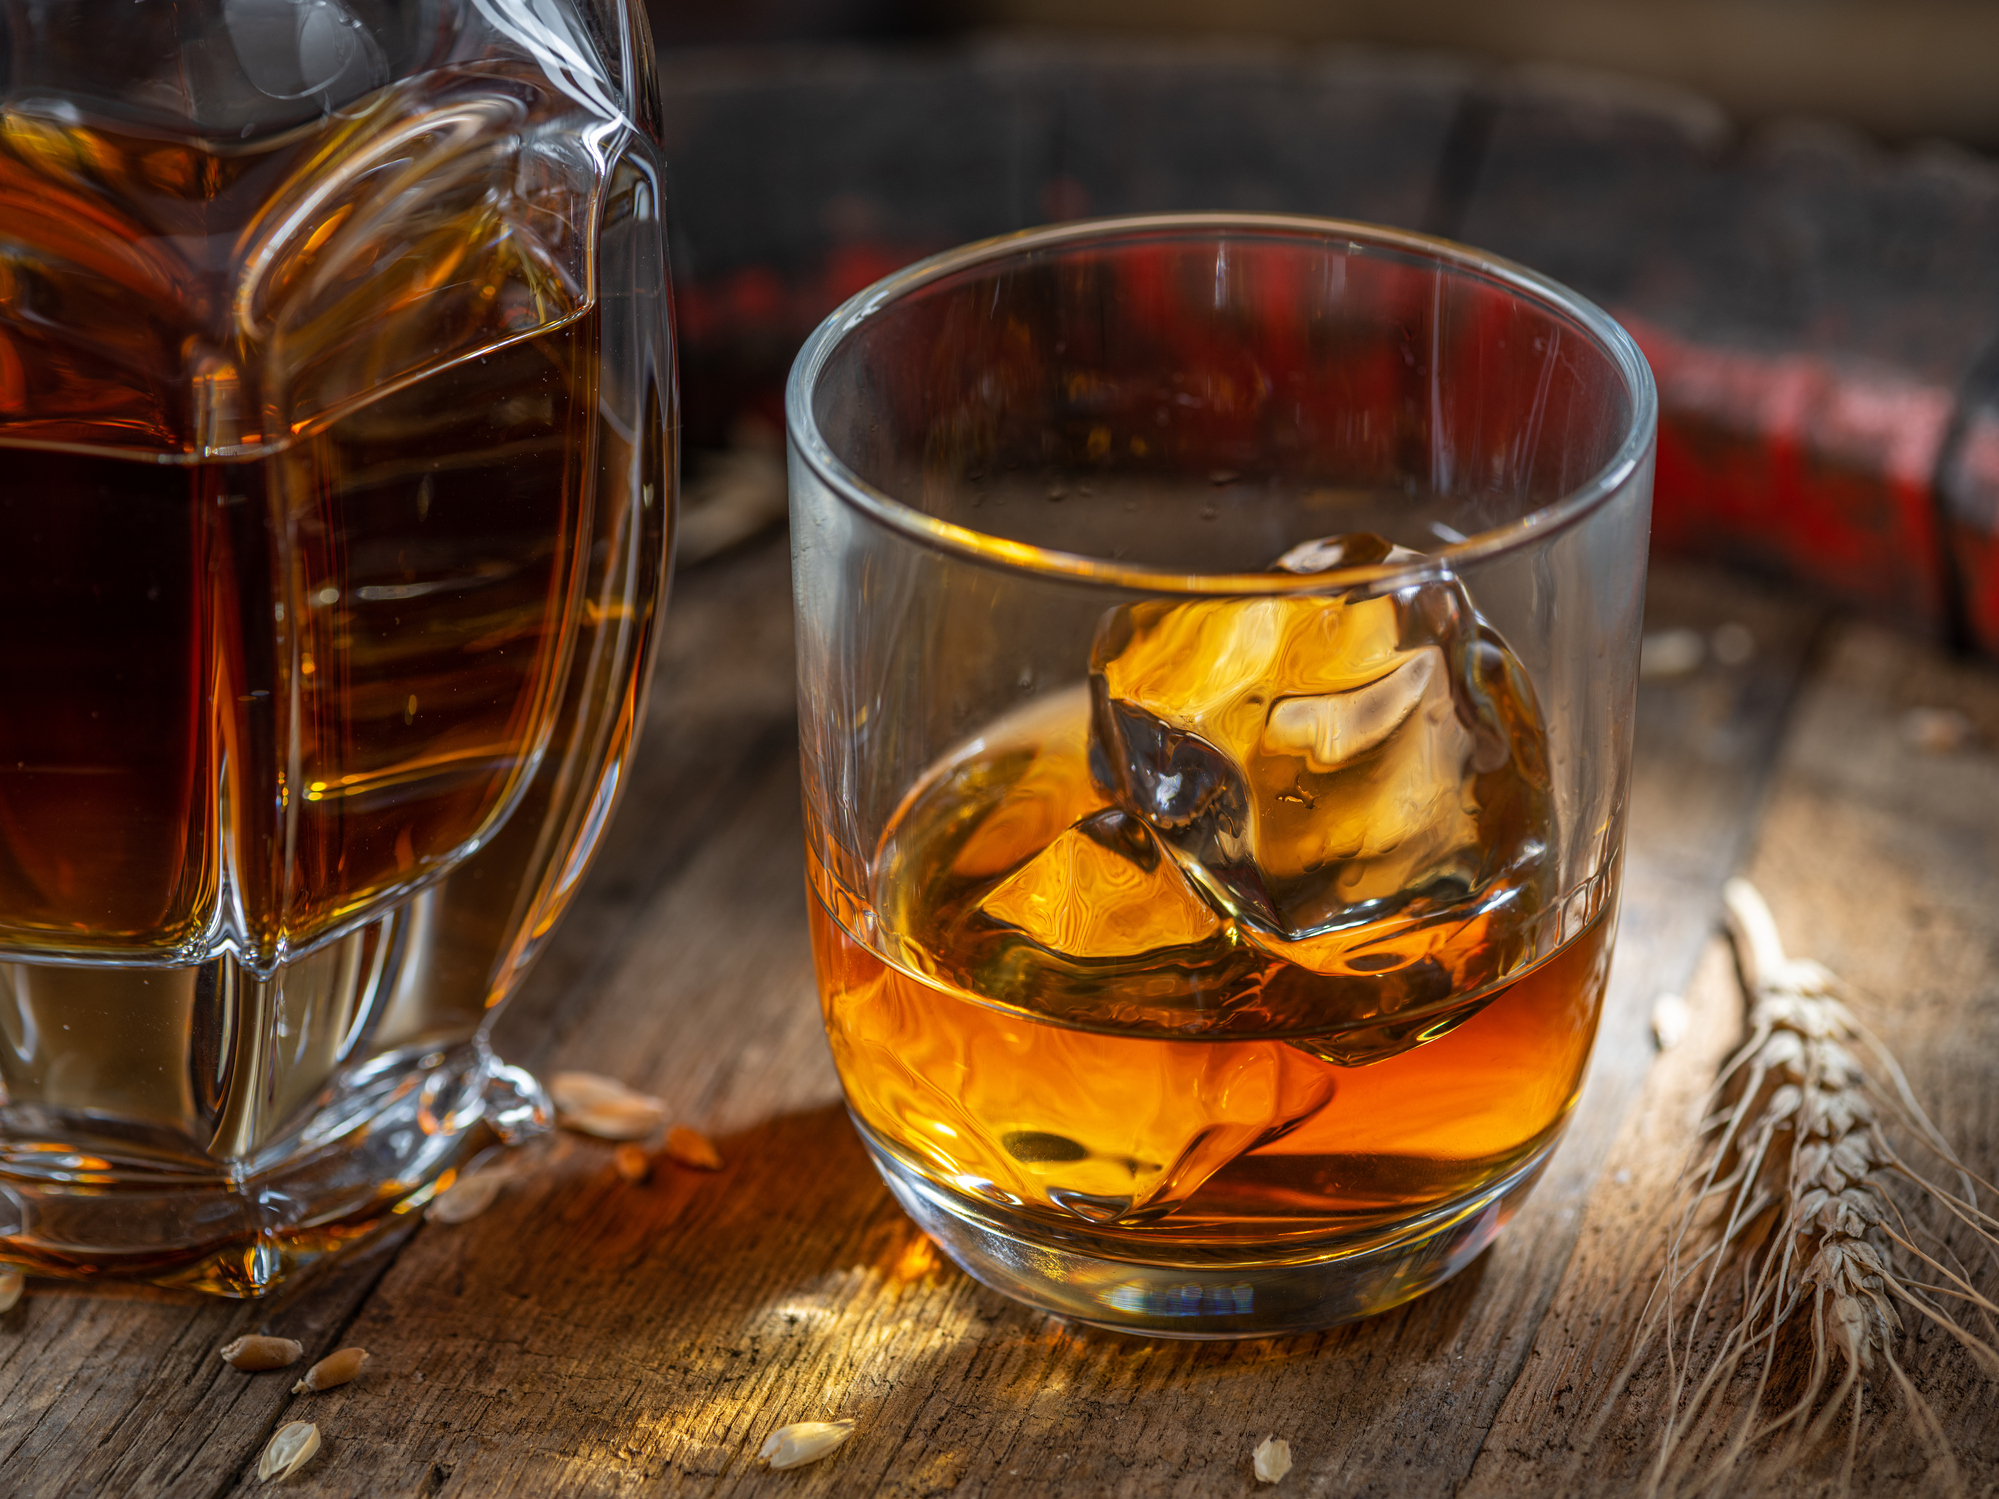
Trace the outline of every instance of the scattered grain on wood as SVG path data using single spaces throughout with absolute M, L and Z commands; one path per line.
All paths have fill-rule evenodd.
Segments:
M 661 1099 L 641 1094 L 612 1078 L 587 1072 L 557 1073 L 548 1086 L 551 1099 L 555 1102 L 560 1122 L 567 1128 L 604 1139 L 637 1140 L 654 1133 L 665 1125 L 666 1111 Z
M 638 1092 L 622 1082 L 604 1075 L 587 1072 L 569 1071 L 555 1074 L 549 1082 L 548 1093 L 560 1113 L 583 1113 L 602 1107 L 634 1102 L 646 1102 L 658 1104 L 659 1100 Z
M 651 1173 L 652 1165 L 651 1158 L 644 1148 L 635 1144 L 628 1143 L 619 1146 L 614 1155 L 614 1166 L 619 1176 L 629 1183 L 636 1185 L 644 1183 Z
M 560 1122 L 566 1128 L 604 1140 L 631 1141 L 645 1138 L 657 1132 L 664 1122 L 664 1110 L 654 1102 L 607 1105 L 580 1113 L 560 1115 Z
M 757 1454 L 773 1469 L 785 1469 L 804 1465 L 821 1459 L 847 1441 L 854 1431 L 856 1422 L 850 1418 L 829 1422 L 804 1422 L 787 1425 L 771 1433 Z
M 703 1134 L 685 1126 L 675 1126 L 667 1135 L 662 1154 L 685 1168 L 708 1171 L 720 1170 L 724 1164 L 712 1142 Z
M 458 1178 L 451 1186 L 432 1201 L 426 1212 L 426 1218 L 445 1224 L 463 1223 L 486 1211 L 494 1202 L 506 1179 L 502 1172 L 488 1171 Z
M 25 1277 L 21 1271 L 10 1269 L 0 1269 L 0 1314 L 9 1311 L 20 1302 L 24 1293 L 25 1285 Z
M 301 1342 L 286 1338 L 261 1335 L 244 1335 L 223 1346 L 219 1351 L 220 1357 L 235 1368 L 253 1372 L 267 1371 L 287 1367 L 302 1357 L 304 1351 Z
M 292 1422 L 280 1428 L 273 1436 L 261 1456 L 258 1467 L 259 1481 L 284 1481 L 298 1472 L 320 1448 L 320 1437 L 317 1425 L 306 1422 Z
M 1254 1476 L 1258 1482 L 1273 1485 L 1282 1480 L 1292 1468 L 1292 1461 L 1288 1441 L 1267 1435 L 1253 1452 Z
M 369 1354 L 360 1347 L 350 1347 L 336 1351 L 313 1365 L 302 1379 L 294 1384 L 292 1394 L 315 1393 L 348 1383 L 358 1375 L 369 1361 Z

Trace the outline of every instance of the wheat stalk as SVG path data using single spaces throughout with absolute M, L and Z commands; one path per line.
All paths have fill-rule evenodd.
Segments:
M 1728 925 L 1749 1005 L 1747 1039 L 1721 1071 L 1710 1097 L 1695 1162 L 1682 1179 L 1681 1203 L 1669 1231 L 1664 1265 L 1643 1315 L 1633 1353 L 1611 1389 L 1614 1402 L 1640 1366 L 1664 1351 L 1666 1417 L 1643 1492 L 1690 1497 L 1721 1494 L 1737 1479 L 1767 1480 L 1795 1466 L 1845 1415 L 1848 1430 L 1836 1488 L 1847 1493 L 1866 1416 L 1865 1378 L 1894 1393 L 1937 1460 L 1942 1488 L 1963 1490 L 1941 1426 L 1897 1354 L 1907 1318 L 1925 1319 L 1958 1339 L 1988 1374 L 1999 1374 L 1998 1311 L 1927 1218 L 1968 1231 L 1988 1257 L 1999 1263 L 1999 1222 L 1980 1206 L 1979 1192 L 1993 1187 L 1969 1171 L 1919 1105 L 1898 1062 L 1848 1008 L 1846 987 L 1822 965 L 1785 955 L 1772 914 L 1755 887 L 1738 878 L 1725 888 Z M 1774 1400 L 1782 1356 L 1809 1341 L 1810 1366 L 1794 1399 Z M 1932 1174 L 1897 1151 L 1891 1132 L 1919 1144 Z M 1961 1314 L 1981 1324 L 1987 1337 L 1965 1327 Z

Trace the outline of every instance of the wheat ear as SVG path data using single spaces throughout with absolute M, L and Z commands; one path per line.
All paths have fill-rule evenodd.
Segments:
M 1867 1412 L 1863 1378 L 1892 1393 L 1934 1456 L 1936 1487 L 1958 1493 L 1963 1488 L 1940 1423 L 1897 1355 L 1906 1318 L 1914 1315 L 1952 1334 L 1988 1374 L 1999 1374 L 1997 1312 L 1927 1217 L 1968 1232 L 1987 1257 L 1999 1263 L 1999 1222 L 1980 1203 L 1994 1189 L 1965 1166 L 1919 1104 L 1898 1062 L 1848 1008 L 1846 987 L 1820 964 L 1786 956 L 1768 905 L 1750 883 L 1737 878 L 1724 889 L 1727 920 L 1749 1006 L 1747 1039 L 1724 1067 L 1709 1098 L 1696 1158 L 1682 1179 L 1682 1202 L 1669 1230 L 1663 1269 L 1643 1313 L 1631 1358 L 1612 1386 L 1615 1401 L 1643 1361 L 1664 1353 L 1666 1416 L 1644 1487 L 1646 1494 L 1704 1496 L 1796 1464 L 1845 1419 L 1847 1430 L 1836 1488 L 1848 1492 Z M 1809 1369 L 1797 1394 L 1770 1412 L 1782 1352 L 1809 1348 Z M 1921 1148 L 1921 1165 L 1897 1151 L 1890 1129 Z M 1734 1314 L 1712 1331 L 1725 1306 Z

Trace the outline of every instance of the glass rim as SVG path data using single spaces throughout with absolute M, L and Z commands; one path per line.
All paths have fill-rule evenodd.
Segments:
M 1547 276 L 1492 254 L 1442 238 L 1359 221 L 1317 216 L 1239 212 L 1183 212 L 1080 219 L 970 242 L 914 262 L 851 296 L 814 328 L 792 363 L 785 389 L 785 419 L 792 450 L 844 504 L 908 538 L 939 551 L 1010 571 L 1145 593 L 1232 596 L 1305 593 L 1415 579 L 1524 549 L 1581 520 L 1625 488 L 1655 442 L 1658 402 L 1652 371 L 1632 336 L 1597 304 Z M 1623 376 L 1633 399 L 1627 430 L 1611 458 L 1589 480 L 1523 516 L 1404 562 L 1337 568 L 1306 574 L 1278 572 L 1207 573 L 1125 562 L 1015 541 L 934 517 L 865 481 L 831 450 L 814 417 L 811 398 L 829 358 L 849 334 L 911 293 L 964 270 L 1046 249 L 1109 241 L 1194 236 L 1204 230 L 1214 235 L 1343 241 L 1351 248 L 1388 250 L 1423 259 L 1499 284 L 1518 296 L 1548 306 L 1583 327 Z

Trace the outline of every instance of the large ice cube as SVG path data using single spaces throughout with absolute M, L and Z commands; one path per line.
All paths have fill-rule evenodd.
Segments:
M 1267 963 L 1197 892 L 1145 822 L 1120 809 L 1106 808 L 1080 819 L 977 901 L 974 920 L 949 946 L 967 964 L 958 978 L 985 996 L 1075 1024 L 1113 1026 L 1144 1032 L 1194 1034 L 1225 1026 L 1234 1011 L 1255 1001 Z
M 982 1000 L 1076 1024 L 1174 1035 L 1210 1031 L 1252 1000 L 1270 963 L 1201 897 L 1146 822 L 1107 804 L 1088 772 L 1089 696 L 1080 683 L 989 726 L 946 771 L 929 781 L 882 842 L 875 873 L 881 919 L 898 962 Z
M 1239 919 L 1251 940 L 1278 946 L 1387 917 L 1447 909 L 1500 882 L 1529 879 L 1545 854 L 1548 795 L 1542 730 L 1530 686 L 1498 636 L 1478 619 L 1461 585 L 1440 566 L 1428 579 L 1389 592 L 1137 603 L 1111 611 L 1100 626 L 1092 658 L 1092 770 L 1114 804 L 1146 822 L 1218 907 Z M 1296 547 L 1281 560 L 1287 571 L 1413 557 L 1376 537 L 1344 537 Z
M 1189 886 L 1173 861 L 1164 856 L 1141 821 L 1115 809 L 1100 812 L 1070 827 L 983 899 L 979 907 L 987 917 L 1016 929 L 1051 952 L 1093 958 L 1117 958 L 1199 945 L 1213 939 L 1222 929 L 1221 919 Z

